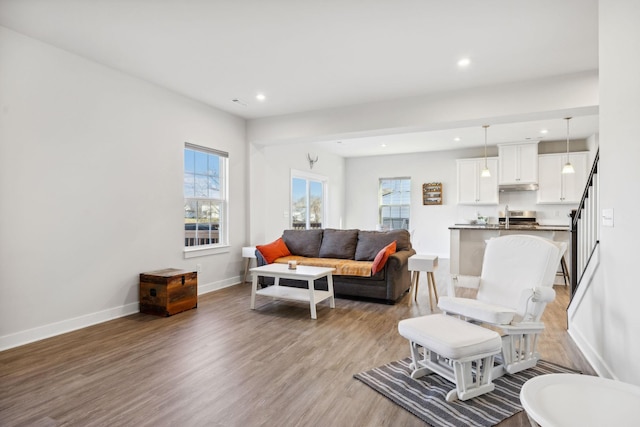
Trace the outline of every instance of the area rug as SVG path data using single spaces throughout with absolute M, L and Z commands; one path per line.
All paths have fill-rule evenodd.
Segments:
M 493 426 L 523 410 L 520 402 L 519 395 L 521 387 L 527 380 L 538 375 L 556 373 L 576 373 L 576 371 L 545 361 L 539 361 L 535 367 L 512 375 L 506 375 L 493 381 L 496 387 L 494 391 L 466 401 L 445 402 L 446 394 L 456 385 L 436 374 L 428 375 L 418 379 L 411 379 L 410 357 L 353 376 L 359 380 L 434 427 L 476 426 L 481 427 Z

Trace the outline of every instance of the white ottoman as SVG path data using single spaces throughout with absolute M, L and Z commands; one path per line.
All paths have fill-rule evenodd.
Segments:
M 440 375 L 456 384 L 456 388 L 450 391 L 446 397 L 447 401 L 466 400 L 494 390 L 491 375 L 495 355 L 500 353 L 502 344 L 499 334 L 489 329 L 463 321 L 455 317 L 439 314 L 401 320 L 398 325 L 399 333 L 410 341 L 412 378 L 419 378 L 432 372 Z

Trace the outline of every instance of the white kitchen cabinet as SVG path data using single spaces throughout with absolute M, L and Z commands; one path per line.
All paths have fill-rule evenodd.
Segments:
M 562 174 L 562 169 L 567 160 L 567 154 L 545 154 L 539 156 L 539 188 L 537 194 L 537 204 L 575 204 L 579 203 L 586 184 L 588 169 L 588 164 L 589 152 L 576 152 L 569 155 L 570 161 L 574 168 L 575 173 L 571 174 Z
M 491 177 L 480 177 L 481 172 L 484 167 L 484 158 L 474 159 L 457 159 L 457 178 L 458 204 L 483 205 L 498 204 L 499 198 L 497 173 L 498 167 L 498 159 L 494 157 L 487 159 L 487 165 L 491 173 Z
M 538 141 L 531 143 L 503 144 L 498 144 L 499 154 L 499 184 L 529 184 L 538 182 Z

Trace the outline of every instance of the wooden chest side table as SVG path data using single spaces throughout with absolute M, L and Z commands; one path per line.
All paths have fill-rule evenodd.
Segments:
M 171 268 L 148 272 L 140 274 L 140 286 L 139 290 L 140 308 L 141 313 L 153 314 L 163 316 L 168 316 L 197 307 L 197 272 Z

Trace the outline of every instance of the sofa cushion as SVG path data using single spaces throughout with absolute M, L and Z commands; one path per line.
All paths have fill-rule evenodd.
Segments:
M 312 229 L 310 230 L 284 230 L 282 238 L 292 254 L 308 257 L 318 257 L 322 241 L 323 233 L 323 229 Z
M 357 261 L 348 259 L 326 258 L 309 258 L 290 255 L 290 256 L 278 258 L 275 262 L 285 264 L 291 260 L 295 260 L 298 266 L 304 266 L 327 267 L 334 268 L 333 276 L 345 276 L 368 277 L 372 276 L 372 261 Z
M 277 258 L 284 257 L 290 255 L 290 251 L 284 242 L 282 238 L 278 238 L 277 240 L 271 243 L 264 245 L 257 245 L 256 248 L 261 254 L 267 263 L 270 264 L 274 262 Z
M 356 249 L 355 258 L 356 260 L 361 261 L 374 260 L 380 250 L 394 241 L 396 241 L 397 251 L 407 250 L 411 249 L 410 236 L 409 232 L 406 230 L 376 231 L 364 231 L 360 230 L 358 234 L 358 241 Z
M 325 229 L 324 232 L 319 253 L 319 257 L 324 258 L 351 259 L 355 259 L 355 253 L 358 240 L 358 229 L 348 230 Z
M 396 243 L 394 240 L 392 243 L 386 246 L 379 251 L 375 258 L 373 262 L 372 269 L 372 273 L 375 274 L 379 271 L 383 269 L 387 261 L 388 257 L 392 254 L 396 252 Z

